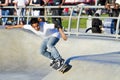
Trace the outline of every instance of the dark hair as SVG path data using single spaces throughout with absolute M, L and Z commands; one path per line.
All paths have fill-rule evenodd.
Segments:
M 94 15 L 97 17 L 101 16 L 97 13 Z
M 38 18 L 32 18 L 30 21 L 30 23 L 31 25 L 35 23 L 39 23 Z

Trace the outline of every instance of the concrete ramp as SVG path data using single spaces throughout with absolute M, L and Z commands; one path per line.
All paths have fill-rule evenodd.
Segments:
M 50 70 L 51 70 L 48 65 L 49 65 L 49 61 L 45 58 L 39 54 L 39 49 L 41 41 L 41 38 L 30 33 L 31 32 L 26 32 L 22 30 L 17 30 L 15 29 L 11 30 L 7 30 L 1 29 L 0 32 L 0 50 L 0 80 L 31 80 L 35 80 L 36 77 L 36 80 L 41 80 L 41 78 L 48 74 L 49 74 Z M 44 69 L 44 73 L 43 71 Z
M 117 41 L 113 40 L 95 39 L 96 38 L 92 39 L 91 37 L 85 37 L 81 36 L 76 38 L 68 37 L 70 38 L 66 41 L 64 41 L 61 39 L 60 41 L 56 46 L 63 57 L 63 58 L 67 59 L 67 62 L 72 65 L 72 69 L 68 72 L 64 74 L 61 73 L 50 68 L 49 65 L 49 60 L 44 57 L 39 53 L 39 49 L 42 39 L 42 38 L 31 33 L 32 32 L 25 31 L 21 29 L 14 29 L 10 30 L 0 29 L 0 80 L 119 80 L 120 78 L 120 43 L 117 39 Z
M 75 56 L 68 59 L 69 62 L 70 60 L 70 64 L 73 66 L 71 70 L 68 72 L 64 74 L 63 74 L 59 72 L 55 72 L 57 71 L 52 72 L 43 79 L 41 80 L 50 80 L 48 79 L 55 80 L 119 80 L 120 78 L 120 52 L 112 52 L 114 53 L 99 54 L 101 55 L 97 54 L 99 55 L 93 55 L 79 56 Z M 55 75 L 54 77 L 52 76 Z

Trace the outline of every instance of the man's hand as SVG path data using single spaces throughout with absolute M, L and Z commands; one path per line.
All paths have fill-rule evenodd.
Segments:
M 67 39 L 67 37 L 64 32 L 60 27 L 59 29 L 58 29 L 61 35 L 61 37 L 64 38 L 62 39 L 66 41 Z
M 54 21 L 52 22 L 55 24 L 55 28 L 59 28 L 58 29 L 63 27 L 58 23 L 60 22 Z
M 6 26 L 5 29 L 12 29 L 14 27 L 10 26 Z

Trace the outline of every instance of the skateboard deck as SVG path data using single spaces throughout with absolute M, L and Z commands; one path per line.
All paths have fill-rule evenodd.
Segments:
M 69 71 L 72 67 L 71 65 L 64 63 L 66 64 L 63 64 L 59 70 L 59 71 L 63 73 L 63 74 Z
M 65 63 L 58 69 L 56 69 L 55 65 L 52 67 L 53 69 L 58 70 L 58 71 L 63 73 L 63 74 L 69 71 L 72 67 L 72 65 Z M 57 65 L 57 64 L 56 63 L 56 65 Z

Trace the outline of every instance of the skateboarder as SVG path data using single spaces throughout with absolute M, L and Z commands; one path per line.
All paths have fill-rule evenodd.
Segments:
M 20 25 L 10 26 L 6 26 L 6 29 L 18 28 L 22 28 L 30 30 L 34 33 L 38 35 L 43 37 L 44 39 L 41 45 L 40 49 L 40 53 L 46 57 L 52 60 L 52 63 L 51 61 L 50 66 L 56 65 L 56 69 L 58 69 L 64 64 L 64 60 L 60 55 L 58 51 L 55 46 L 58 42 L 61 36 L 64 40 L 67 40 L 67 37 L 64 33 L 61 27 L 61 25 L 57 24 L 49 24 L 45 22 L 44 22 L 39 19 L 39 22 L 37 18 L 32 18 L 30 22 L 30 25 Z M 57 62 L 57 66 L 56 64 Z

